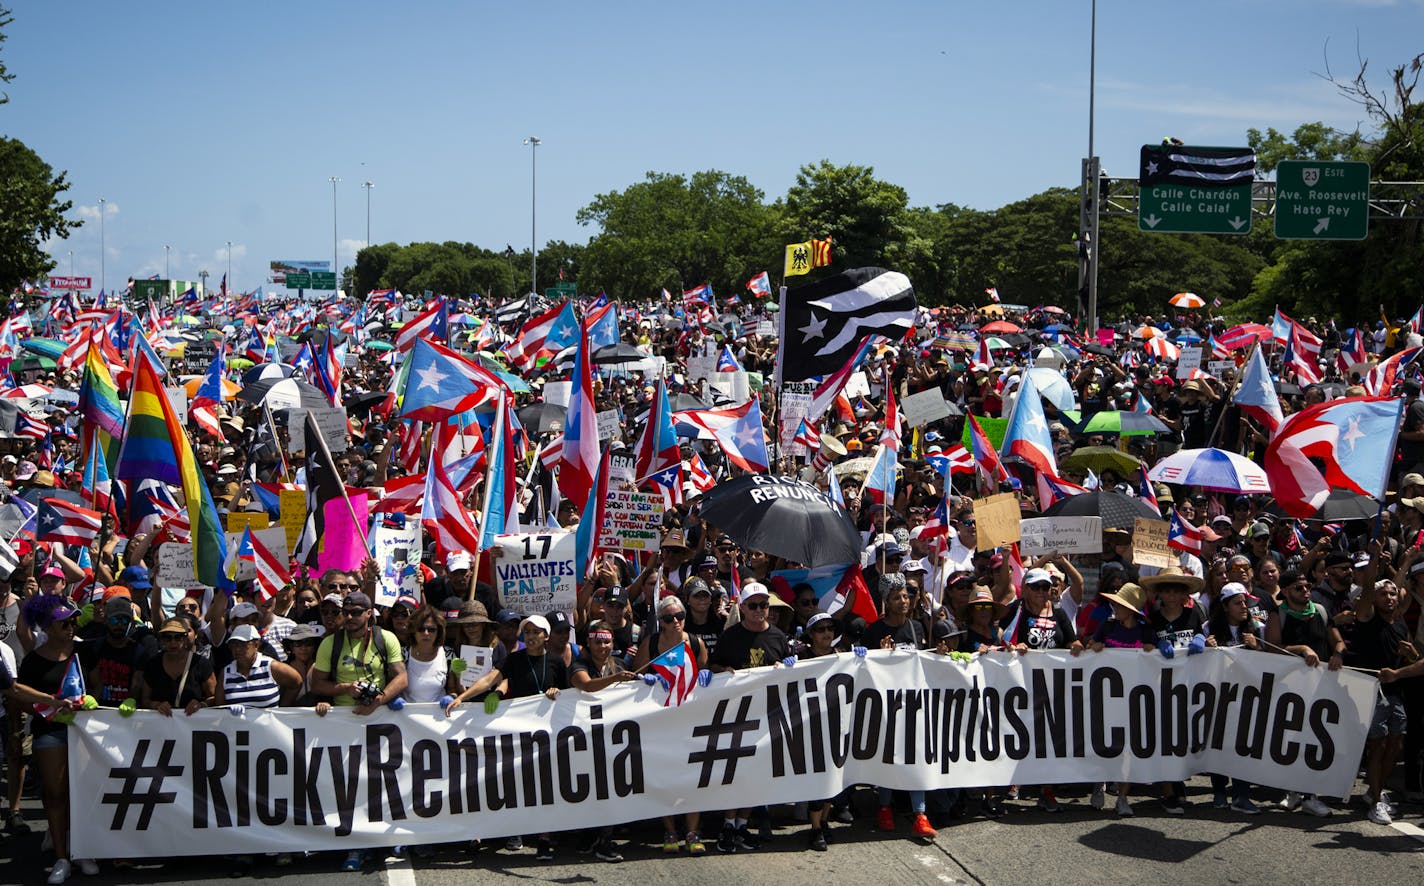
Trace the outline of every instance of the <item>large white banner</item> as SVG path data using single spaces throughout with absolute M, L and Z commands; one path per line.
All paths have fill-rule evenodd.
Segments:
M 992 654 L 967 663 L 929 653 L 873 650 L 864 658 L 843 654 L 785 667 L 753 669 L 717 677 L 680 707 L 664 708 L 665 691 L 635 681 L 592 695 L 569 689 L 554 702 L 541 697 L 503 703 L 492 717 L 470 704 L 448 720 L 437 705 L 414 705 L 361 718 L 338 708 L 323 718 L 306 709 L 250 710 L 236 716 L 220 709 L 167 718 L 146 710 L 124 719 L 116 710 L 80 714 L 69 743 L 73 849 L 76 856 L 116 858 L 332 849 L 487 838 L 641 820 L 691 809 L 709 811 L 832 796 L 853 783 L 912 789 L 1098 781 L 1158 782 L 1210 771 L 1301 792 L 1344 795 L 1352 786 L 1376 692 L 1376 680 L 1355 672 L 1308 668 L 1298 658 L 1224 649 L 1172 660 L 1144 652 Z

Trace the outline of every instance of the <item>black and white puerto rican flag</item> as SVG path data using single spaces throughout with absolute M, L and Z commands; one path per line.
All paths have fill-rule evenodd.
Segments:
M 781 301 L 781 381 L 799 381 L 829 374 L 839 370 L 868 335 L 878 334 L 897 342 L 914 324 L 918 306 L 911 283 L 905 274 L 874 267 L 852 269 L 785 292 Z
M 1163 144 L 1142 146 L 1140 157 L 1139 183 L 1143 187 L 1158 185 L 1181 185 L 1201 187 L 1228 187 L 1248 184 L 1253 181 L 1255 169 L 1255 154 L 1250 148 L 1226 147 L 1206 147 Z

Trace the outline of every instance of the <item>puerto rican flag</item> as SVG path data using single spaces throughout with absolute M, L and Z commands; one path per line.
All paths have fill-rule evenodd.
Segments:
M 1038 471 L 1036 475 L 1036 481 L 1039 504 L 1039 510 L 1043 511 L 1059 501 L 1080 494 L 1088 493 L 1088 489 L 1053 475 Z
M 36 541 L 53 541 L 84 546 L 90 545 L 101 528 L 103 514 L 98 511 L 88 509 L 59 498 L 44 498 L 38 506 Z
M 424 337 L 429 338 L 443 345 L 447 345 L 449 338 L 449 317 L 447 300 L 442 297 L 415 318 L 401 328 L 395 343 L 397 352 L 405 352 L 413 347 L 417 338 Z
M 1018 456 L 1041 472 L 1058 473 L 1052 438 L 1049 430 L 1040 395 L 1032 376 L 1026 372 L 1007 428 L 1003 444 L 1005 452 Z
M 555 353 L 578 342 L 580 326 L 571 302 L 565 301 L 525 323 L 512 341 L 505 349 L 512 363 L 524 373 L 535 367 L 538 357 L 545 352 Z
M 717 481 L 697 452 L 693 452 L 687 464 L 690 479 L 696 489 L 701 493 L 706 493 L 716 486 Z
M 1202 552 L 1203 532 L 1188 522 L 1174 509 L 1171 515 L 1168 533 L 1168 548 L 1198 555 Z
M 996 287 L 990 287 L 985 289 L 985 292 L 993 303 L 1000 303 L 1001 299 L 998 291 Z
M 1424 350 L 1418 347 L 1406 349 L 1395 354 L 1378 364 L 1367 373 L 1362 382 L 1368 395 L 1388 395 L 1398 379 L 1400 370 L 1412 363 Z
M 926 460 L 936 471 L 946 478 L 956 474 L 973 474 L 975 469 L 973 454 L 962 444 L 956 443 L 940 453 L 927 456 Z
M 975 357 L 971 364 L 971 369 L 986 371 L 994 368 L 995 364 L 994 358 L 988 344 L 988 336 L 981 336 Z
M 1001 481 L 1009 479 L 1007 471 L 1002 464 L 995 449 L 975 417 L 971 413 L 968 417 L 970 423 L 971 441 L 976 466 L 979 472 L 981 491 L 996 492 Z
M 673 413 L 674 422 L 690 429 L 695 429 L 700 437 L 714 439 L 722 448 L 724 454 L 733 464 L 748 472 L 763 473 L 767 471 L 770 460 L 767 452 L 762 414 L 758 398 L 754 398 L 738 406 L 718 409 L 688 410 Z
M 672 647 L 649 662 L 649 669 L 666 684 L 668 694 L 663 706 L 680 706 L 692 693 L 697 684 L 699 669 L 695 654 L 690 642 L 685 640 L 682 644 Z
M 560 493 L 582 511 L 593 486 L 595 468 L 600 459 L 591 369 L 591 351 L 587 330 L 582 330 L 576 354 L 557 480 Z
M 699 306 L 712 306 L 714 295 L 710 283 L 705 283 L 692 289 L 683 292 L 683 302 L 684 310 L 689 311 Z
M 1367 354 L 1359 328 L 1354 328 L 1337 354 L 1336 363 L 1342 377 L 1348 379 L 1351 367 L 1368 359 Z
M 885 420 L 879 441 L 883 445 L 897 452 L 900 448 L 902 440 L 902 419 L 887 372 L 886 383 L 884 387 L 885 405 Z
M 746 283 L 746 288 L 756 295 L 762 297 L 770 297 L 772 294 L 768 273 L 764 271 L 758 274 Z
M 424 489 L 424 478 L 417 473 L 409 476 L 387 479 L 384 485 L 384 497 L 372 508 L 373 512 L 390 512 L 416 515 L 420 513 Z
M 239 560 L 250 560 L 256 568 L 256 578 L 255 583 L 259 599 L 264 601 L 272 598 L 291 582 L 291 575 L 287 564 L 264 545 L 252 532 L 248 525 L 239 546 L 237 556 Z
M 814 456 L 820 447 L 819 436 L 820 432 L 817 423 L 803 418 L 800 422 L 796 433 L 791 442 L 795 444 L 800 444 L 806 448 L 808 456 Z
M 480 535 L 458 495 L 443 464 L 438 457 L 432 459 L 425 476 L 425 483 L 421 519 L 428 533 L 436 539 L 442 557 L 456 551 L 474 552 L 479 550 Z
M 540 450 L 539 456 L 541 463 L 546 470 L 553 471 L 558 465 L 562 455 L 563 435 L 558 433 Z

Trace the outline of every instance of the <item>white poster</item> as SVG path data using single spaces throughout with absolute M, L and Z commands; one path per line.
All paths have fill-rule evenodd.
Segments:
M 391 606 L 400 595 L 407 595 L 420 599 L 421 582 L 419 569 L 423 547 L 421 522 L 416 518 L 401 514 L 381 514 L 370 535 L 372 556 L 380 569 L 375 604 L 379 606 Z
M 1024 519 L 1020 523 L 1020 551 L 1025 556 L 1039 556 L 1050 553 L 1067 554 L 1100 554 L 1102 550 L 1102 526 L 1100 517 L 1078 517 L 1061 516 Z
M 568 407 L 571 390 L 571 382 L 567 381 L 557 381 L 544 384 L 544 401 L 549 404 Z
M 909 395 L 902 400 L 901 405 L 907 425 L 912 428 L 922 426 L 951 415 L 947 402 L 939 388 L 931 388 Z
M 612 439 L 621 433 L 619 414 L 617 409 L 596 412 L 597 438 L 602 441 Z
M 310 409 L 330 451 L 335 454 L 346 450 L 348 439 L 347 415 L 344 409 L 330 406 L 317 406 Z M 303 452 L 305 445 L 304 425 L 307 409 L 287 409 L 288 453 Z
M 577 580 L 575 574 L 575 535 L 572 531 L 498 536 L 495 544 L 499 553 L 494 559 L 495 583 L 500 605 L 525 615 L 556 611 L 572 612 L 576 604 Z
M 781 446 L 789 455 L 798 456 L 806 454 L 806 445 L 793 442 L 801 422 L 809 412 L 814 398 L 816 382 L 784 382 L 782 389 L 781 401 L 779 405 L 780 437 Z
M 157 562 L 153 582 L 163 587 L 192 589 L 206 587 L 195 576 L 192 544 L 186 542 L 166 542 L 159 545 L 156 551 Z M 289 558 L 285 527 L 278 526 L 254 531 L 252 536 L 284 563 Z M 253 580 L 256 576 L 256 567 L 252 561 L 238 560 L 235 581 Z M 243 533 L 226 532 L 225 537 L 230 560 L 240 543 Z
M 1184 346 L 1176 364 L 1176 378 L 1180 380 L 1189 378 L 1193 370 L 1201 369 L 1203 351 L 1197 346 Z
M 1340 796 L 1353 786 L 1378 683 L 1364 673 L 1311 668 L 1292 656 L 1218 649 L 1170 660 L 1138 651 L 990 653 L 965 663 L 935 653 L 876 649 L 861 658 L 847 652 L 781 667 L 746 668 L 693 688 L 683 704 L 666 708 L 667 690 L 634 680 L 591 694 L 576 690 L 503 702 L 492 716 L 468 703 L 449 718 L 435 704 L 411 704 L 398 712 L 382 706 L 366 717 L 338 707 L 322 718 L 309 709 L 200 710 L 191 717 L 107 710 L 79 713 L 67 744 L 74 818 L 71 849 L 78 857 L 119 858 L 335 850 L 561 831 L 651 819 L 692 809 L 733 809 L 830 797 L 857 783 L 918 790 L 989 785 L 1175 781 L 1210 771 L 1279 789 Z
M 478 678 L 488 673 L 493 667 L 493 649 L 489 647 L 479 647 L 466 644 L 462 644 L 460 648 L 460 658 L 466 662 L 466 668 L 459 676 L 459 682 L 462 687 L 467 688 L 472 685 Z

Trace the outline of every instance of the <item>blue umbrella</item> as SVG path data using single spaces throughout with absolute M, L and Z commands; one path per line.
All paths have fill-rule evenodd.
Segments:
M 1175 336 L 1174 342 L 1181 344 L 1197 344 L 1203 341 L 1203 338 L 1195 332 L 1190 330 L 1182 330 Z
M 66 349 L 66 345 L 62 342 L 53 339 L 43 338 L 29 338 L 20 343 L 21 347 L 32 352 L 54 359 L 58 359 Z

